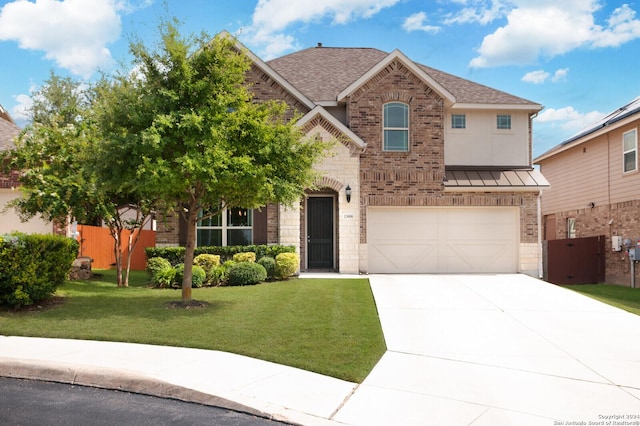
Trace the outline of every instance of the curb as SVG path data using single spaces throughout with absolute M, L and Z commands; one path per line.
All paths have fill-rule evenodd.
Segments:
M 13 359 L 0 357 L 0 377 L 52 382 L 122 391 L 194 403 L 226 409 L 292 425 L 294 424 L 261 411 L 226 399 L 162 381 L 155 378 L 131 372 L 123 372 L 119 370 L 96 367 L 79 367 L 66 364 L 36 361 L 21 361 Z

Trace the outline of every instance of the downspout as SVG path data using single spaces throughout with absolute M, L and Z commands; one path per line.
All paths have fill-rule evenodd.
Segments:
M 541 202 L 542 190 L 539 190 L 537 201 L 538 233 L 538 278 L 542 279 L 544 275 L 543 272 L 543 260 L 542 239 L 542 228 L 541 217 L 542 219 L 541 210 Z

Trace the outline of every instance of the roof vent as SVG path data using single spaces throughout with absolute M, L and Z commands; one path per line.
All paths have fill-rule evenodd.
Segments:
M 322 42 L 318 42 L 317 45 L 317 47 L 322 48 L 320 47 L 324 47 L 323 46 Z

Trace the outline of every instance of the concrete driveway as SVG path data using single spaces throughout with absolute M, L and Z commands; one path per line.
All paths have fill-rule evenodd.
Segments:
M 357 425 L 419 424 L 440 425 L 497 425 L 640 424 L 640 317 L 595 301 L 566 289 L 523 275 L 374 275 L 369 277 L 378 308 L 388 350 L 369 376 L 334 416 L 332 420 Z

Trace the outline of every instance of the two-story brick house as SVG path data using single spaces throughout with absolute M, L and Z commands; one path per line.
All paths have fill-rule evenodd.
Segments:
M 301 255 L 301 270 L 334 270 L 345 273 L 369 272 L 450 273 L 521 272 L 538 276 L 540 260 L 539 220 L 539 193 L 549 184 L 531 165 L 531 119 L 542 107 L 538 104 L 416 63 L 397 50 L 389 53 L 369 48 L 331 48 L 320 45 L 265 62 L 247 50 L 254 64 L 246 77 L 256 100 L 281 99 L 302 116 L 298 123 L 307 135 L 338 140 L 333 154 L 316 167 L 324 173 L 318 191 L 309 191 L 295 208 L 272 205 L 251 212 L 235 209 L 198 226 L 198 244 L 276 243 L 296 245 Z M 157 241 L 160 246 L 184 242 L 178 218 L 158 226 Z
M 640 239 L 640 177 L 638 161 L 638 133 L 640 129 L 640 97 L 615 110 L 602 119 L 533 160 L 551 183 L 551 188 L 542 196 L 542 210 L 545 240 L 605 236 L 605 282 L 626 285 L 630 284 L 630 269 L 629 259 L 624 249 L 612 243 L 612 237 Z

